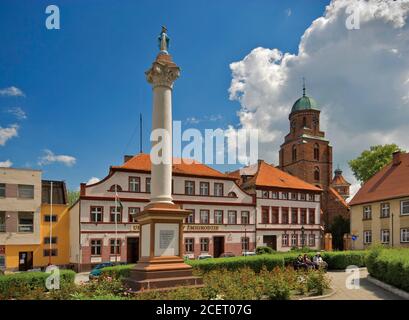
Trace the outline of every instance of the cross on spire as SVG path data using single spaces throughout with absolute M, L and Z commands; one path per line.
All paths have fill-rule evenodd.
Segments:
M 305 97 L 306 93 L 306 84 L 305 77 L 301 78 L 303 79 L 303 97 Z

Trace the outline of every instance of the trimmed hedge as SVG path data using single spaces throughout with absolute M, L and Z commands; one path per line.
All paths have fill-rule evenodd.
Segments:
M 46 280 L 50 275 L 49 273 L 41 272 L 25 272 L 21 273 L 17 273 L 8 275 L 0 276 L 0 299 L 17 298 L 25 295 L 32 291 L 47 291 L 45 286 Z M 75 276 L 75 272 L 71 270 L 60 270 L 60 288 L 74 283 Z
M 367 257 L 366 262 L 369 274 L 375 278 L 401 289 L 409 292 L 409 249 L 389 249 L 373 248 Z
M 271 248 L 267 246 L 260 246 L 256 248 L 256 253 L 257 255 L 266 254 L 273 254 L 275 251 Z
M 192 266 L 194 270 L 201 272 L 209 272 L 213 270 L 220 270 L 224 269 L 232 271 L 247 267 L 258 273 L 264 266 L 268 270 L 272 270 L 277 267 L 291 266 L 294 261 L 300 253 L 296 252 L 278 252 L 273 254 L 266 254 L 254 256 L 222 258 L 216 258 L 200 260 L 189 260 L 185 262 Z M 368 251 L 341 251 L 339 252 L 323 252 L 322 257 L 328 264 L 328 269 L 345 269 L 351 265 L 355 265 L 359 267 L 365 266 L 365 259 Z M 118 266 L 103 268 L 102 273 L 103 276 L 109 276 L 117 278 L 124 278 L 129 276 L 130 272 L 134 265 L 122 265 Z M 315 253 L 308 253 L 308 256 L 312 259 Z

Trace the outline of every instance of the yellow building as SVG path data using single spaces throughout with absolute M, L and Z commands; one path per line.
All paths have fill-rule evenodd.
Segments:
M 366 248 L 372 244 L 381 244 L 393 247 L 409 247 L 409 153 L 394 152 L 392 162 L 386 166 L 365 183 L 354 197 L 350 203 L 351 207 L 351 234 L 357 238 L 352 245 L 352 249 L 362 249 Z
M 0 168 L 0 270 L 22 271 L 45 267 L 50 263 L 56 265 L 67 265 L 69 261 L 69 213 L 67 203 L 67 195 L 64 182 L 58 181 L 41 181 L 41 171 L 35 170 L 7 168 Z M 51 182 L 53 186 L 53 203 L 51 212 Z M 52 219 L 50 214 L 52 211 Z

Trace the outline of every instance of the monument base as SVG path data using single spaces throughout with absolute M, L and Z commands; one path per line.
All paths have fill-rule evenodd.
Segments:
M 183 233 L 183 220 L 190 213 L 174 204 L 157 204 L 153 203 L 146 206 L 142 212 L 137 215 L 137 219 L 141 226 L 146 226 L 140 228 L 141 232 L 149 232 L 149 237 L 145 236 L 149 244 L 140 242 L 141 249 L 140 252 L 150 253 L 144 257 L 143 254 L 132 271 L 131 269 L 130 277 L 125 279 L 125 283 L 132 291 L 149 290 L 170 289 L 179 286 L 199 287 L 203 286 L 203 281 L 201 277 L 193 276 L 192 271 L 192 267 L 186 264 L 182 257 Z M 175 255 L 155 255 L 155 236 L 157 227 L 156 224 L 161 225 L 178 225 L 179 232 L 177 241 L 175 245 L 177 248 Z M 141 235 L 142 240 L 145 235 Z

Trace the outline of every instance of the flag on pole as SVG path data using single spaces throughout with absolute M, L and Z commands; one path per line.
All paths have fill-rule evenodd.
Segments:
M 118 194 L 116 190 L 115 189 L 115 194 L 116 208 L 119 206 L 121 209 L 122 211 L 123 207 L 122 202 L 121 202 Z

